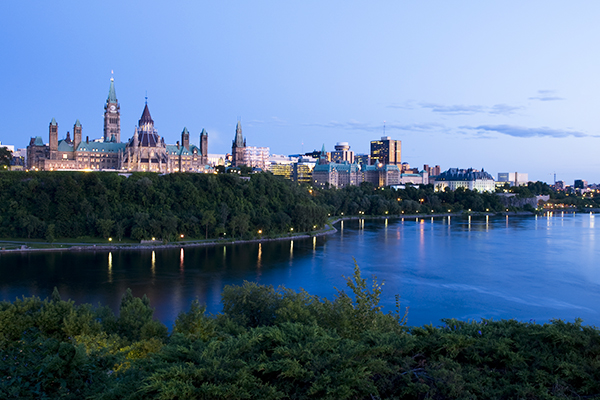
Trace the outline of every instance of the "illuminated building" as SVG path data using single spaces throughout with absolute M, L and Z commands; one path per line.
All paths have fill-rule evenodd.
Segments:
M 371 155 L 371 164 L 375 165 L 380 163 L 383 164 L 388 164 L 401 165 L 401 140 L 393 140 L 388 136 L 384 136 L 380 140 L 370 141 Z
M 347 162 L 353 165 L 354 161 L 354 152 L 350 150 L 349 142 L 338 142 L 335 146 L 335 151 L 330 153 L 330 158 L 331 162 L 336 162 L 338 163 Z
M 207 162 L 207 151 L 208 135 L 204 129 L 200 135 L 200 148 L 190 143 L 188 130 L 184 127 L 181 137 L 181 142 L 174 145 L 167 145 L 157 132 L 150 114 L 147 103 L 132 138 L 125 143 L 120 143 L 120 105 L 117 99 L 113 78 L 111 78 L 108 98 L 104 107 L 104 133 L 102 139 L 90 141 L 88 136 L 84 141 L 82 124 L 77 119 L 73 127 L 73 140 L 68 131 L 65 139 L 58 140 L 58 124 L 53 117 L 49 125 L 49 144 L 45 144 L 40 136 L 31 139 L 27 151 L 27 165 L 29 169 L 46 170 L 66 170 L 151 171 L 163 173 L 172 172 L 197 172 L 205 170 Z
M 493 177 L 488 173 L 483 170 L 481 171 L 475 170 L 471 168 L 467 169 L 450 168 L 450 169 L 435 177 L 433 184 L 436 189 L 441 191 L 448 187 L 451 190 L 455 190 L 460 187 L 471 190 L 476 190 L 480 192 L 488 191 L 491 192 L 495 190 L 495 183 Z

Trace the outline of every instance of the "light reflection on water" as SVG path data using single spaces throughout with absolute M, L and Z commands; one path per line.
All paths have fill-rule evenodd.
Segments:
M 556 213 L 546 217 L 492 217 L 395 219 L 370 220 L 361 218 L 357 223 L 346 223 L 343 231 L 330 236 L 237 245 L 132 251 L 0 254 L 0 299 L 11 300 L 20 295 L 48 297 L 56 285 L 64 298 L 71 298 L 79 303 L 106 304 L 117 310 L 122 293 L 129 287 L 136 296 L 148 295 L 159 319 L 171 326 L 178 313 L 186 310 L 195 297 L 207 305 L 209 312 L 219 312 L 220 292 L 225 285 L 240 284 L 247 280 L 275 286 L 283 285 L 295 289 L 303 288 L 312 294 L 333 298 L 336 289 L 345 287 L 344 275 L 351 276 L 355 257 L 365 277 L 375 275 L 386 282 L 382 298 L 384 310 L 393 311 L 395 293 L 401 294 L 402 306 L 410 306 L 409 324 L 420 325 L 428 323 L 438 324 L 441 317 L 513 319 L 545 321 L 555 317 L 570 320 L 581 316 L 587 324 L 600 325 L 600 315 L 595 307 L 600 303 L 600 249 L 595 244 L 595 215 Z

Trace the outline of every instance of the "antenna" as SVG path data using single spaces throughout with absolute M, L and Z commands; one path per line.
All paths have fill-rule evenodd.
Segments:
M 384 119 L 383 124 L 383 136 L 387 136 L 385 134 L 385 126 L 386 122 Z
M 145 104 L 147 105 L 148 96 L 147 95 L 147 91 L 146 89 L 145 100 Z

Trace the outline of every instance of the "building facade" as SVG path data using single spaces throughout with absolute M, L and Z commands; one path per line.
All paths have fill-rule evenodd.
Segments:
M 104 107 L 104 130 L 102 139 L 90 141 L 88 135 L 83 141 L 83 127 L 78 119 L 73 126 L 73 140 L 68 131 L 65 139 L 58 140 L 58 122 L 53 118 L 49 126 L 49 143 L 45 144 L 40 136 L 31 139 L 27 151 L 27 169 L 42 170 L 148 171 L 164 173 L 173 172 L 201 172 L 206 169 L 208 161 L 207 153 L 208 135 L 204 129 L 200 135 L 200 148 L 189 143 L 189 132 L 185 127 L 181 135 L 181 143 L 167 146 L 154 127 L 147 103 L 132 138 L 125 143 L 120 143 L 120 105 L 117 99 L 113 78 L 111 78 L 108 97 Z
M 232 158 L 231 167 L 238 167 L 242 165 L 246 165 L 244 161 L 244 153 L 246 146 L 246 141 L 243 137 L 242 132 L 241 123 L 242 122 L 238 121 L 236 127 L 236 133 L 235 138 L 232 143 Z
M 335 151 L 331 152 L 329 157 L 331 162 L 341 163 L 346 162 L 353 164 L 355 161 L 354 152 L 350 150 L 350 146 L 348 142 L 338 142 L 335 146 Z
M 471 190 L 476 190 L 480 192 L 488 191 L 492 193 L 495 189 L 495 182 L 492 176 L 483 170 L 481 171 L 475 170 L 471 168 L 467 169 L 450 168 L 450 169 L 435 177 L 434 184 L 435 189 L 442 191 L 446 189 L 455 190 L 459 188 L 463 188 Z
M 378 164 L 388 164 L 401 165 L 401 140 L 393 140 L 388 136 L 383 136 L 380 140 L 370 141 L 371 157 L 371 164 L 375 165 Z

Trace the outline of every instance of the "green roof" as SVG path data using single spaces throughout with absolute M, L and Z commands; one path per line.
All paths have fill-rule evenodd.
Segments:
M 194 145 L 190 145 L 190 149 L 188 150 L 183 146 L 181 144 L 179 148 L 177 148 L 177 145 L 166 145 L 166 150 L 168 154 L 173 155 L 192 155 L 194 151 L 195 148 L 198 154 L 199 152 L 200 154 L 198 147 Z
M 56 126 L 57 124 L 57 123 L 54 117 L 53 116 L 51 123 L 51 125 Z
M 44 146 L 44 144 L 43 139 L 39 136 L 38 135 L 35 139 L 34 145 L 37 146 Z
M 207 136 L 208 134 L 205 130 L 204 128 L 203 128 L 200 135 L 203 136 Z
M 81 127 L 81 125 L 79 119 L 77 119 L 75 125 L 77 127 Z
M 76 150 L 79 151 L 94 152 L 103 153 L 101 152 L 108 153 L 115 153 L 121 150 L 125 150 L 126 143 L 106 142 L 81 142 Z
M 112 103 L 116 103 L 117 101 L 115 89 L 114 84 L 114 78 L 111 78 L 110 83 L 109 93 L 108 98 L 108 102 Z
M 58 144 L 58 151 L 65 152 L 72 152 L 73 150 L 73 144 L 69 144 L 66 140 L 62 139 L 64 140 L 60 140 Z

